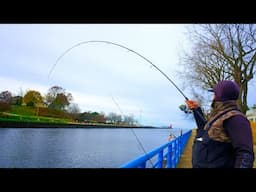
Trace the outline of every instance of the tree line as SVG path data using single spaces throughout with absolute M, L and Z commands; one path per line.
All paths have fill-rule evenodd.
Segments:
M 205 93 L 207 89 L 211 88 L 218 82 L 222 80 L 234 80 L 240 87 L 240 93 L 238 101 L 238 105 L 244 114 L 249 108 L 247 102 L 248 84 L 254 77 L 256 73 L 255 63 L 256 64 L 256 24 L 202 24 L 200 25 L 193 25 L 187 30 L 191 41 L 191 50 L 184 51 L 181 58 L 181 62 L 182 70 L 178 72 L 180 76 L 184 81 L 184 85 L 190 88 L 194 96 L 202 105 L 206 105 L 209 101 Z
M 0 92 L 0 112 L 7 111 L 11 111 L 13 105 L 28 107 L 36 109 L 36 116 L 43 116 L 63 118 L 68 118 L 75 122 L 92 123 L 101 123 L 118 124 L 133 125 L 137 123 L 133 115 L 125 115 L 123 116 L 112 112 L 107 115 L 103 112 L 90 112 L 92 111 L 81 112 L 81 111 L 77 103 L 72 103 L 73 99 L 72 94 L 68 92 L 63 88 L 59 86 L 52 86 L 44 96 L 39 91 L 33 90 L 29 90 L 23 95 L 21 92 L 18 96 L 14 96 L 9 90 Z

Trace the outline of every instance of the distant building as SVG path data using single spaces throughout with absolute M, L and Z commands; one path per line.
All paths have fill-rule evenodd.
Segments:
M 253 108 L 249 109 L 246 113 L 246 115 L 249 121 L 254 122 L 256 122 L 256 108 Z
M 22 102 L 22 97 L 20 96 L 16 96 L 12 97 L 12 104 L 15 105 L 16 105 L 20 104 L 21 106 Z

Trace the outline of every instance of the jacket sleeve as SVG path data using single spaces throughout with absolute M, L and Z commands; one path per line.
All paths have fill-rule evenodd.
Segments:
M 231 138 L 233 147 L 235 152 L 235 168 L 251 168 L 253 167 L 254 157 L 253 145 L 252 132 L 249 121 L 244 117 L 240 115 L 236 115 L 225 121 L 224 122 L 224 127 L 229 137 Z
M 195 109 L 194 108 L 193 113 L 198 129 L 203 129 L 205 124 L 206 124 L 206 120 L 202 111 L 201 107 L 199 107 Z

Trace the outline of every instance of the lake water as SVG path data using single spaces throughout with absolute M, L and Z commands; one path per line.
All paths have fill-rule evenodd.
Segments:
M 134 129 L 120 128 L 0 128 L 0 168 L 118 168 L 123 164 L 139 156 L 144 154 L 144 150 L 149 151 L 167 142 L 167 138 L 170 132 L 179 137 L 181 131 L 184 133 L 189 130 L 183 129 L 154 129 L 138 128 Z

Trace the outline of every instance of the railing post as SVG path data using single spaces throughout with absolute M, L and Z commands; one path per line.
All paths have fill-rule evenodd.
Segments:
M 175 163 L 176 159 L 175 161 L 176 157 L 176 139 L 173 144 L 172 153 L 172 168 L 175 168 Z
M 159 150 L 158 157 L 158 163 L 157 168 L 162 168 L 163 166 L 163 150 L 161 150 L 160 152 Z
M 168 147 L 167 158 L 167 167 L 165 168 L 171 168 L 172 164 L 172 145 L 171 143 Z
M 175 162 L 175 168 L 177 166 L 179 158 L 179 142 L 180 136 L 176 141 L 176 149 Z
M 182 143 L 182 137 L 184 136 L 181 135 L 178 140 L 178 159 L 181 157 L 181 149 L 182 145 L 181 147 Z M 178 164 L 178 160 L 177 161 Z

